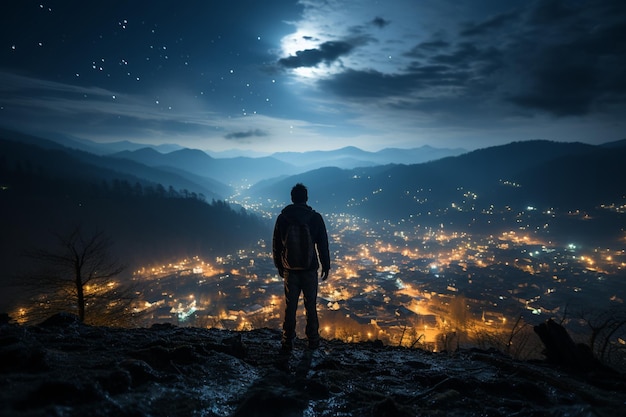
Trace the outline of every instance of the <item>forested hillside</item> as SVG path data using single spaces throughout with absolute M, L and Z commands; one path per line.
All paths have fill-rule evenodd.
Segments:
M 80 226 L 86 233 L 101 231 L 108 235 L 114 243 L 115 254 L 128 266 L 129 273 L 135 267 L 158 264 L 190 256 L 215 256 L 230 253 L 237 249 L 254 245 L 261 239 L 267 239 L 271 232 L 267 222 L 257 216 L 219 200 L 209 199 L 201 193 L 154 182 L 85 162 L 60 149 L 44 149 L 36 146 L 0 140 L 0 205 L 2 224 L 2 249 L 0 257 L 3 267 L 2 281 L 6 282 L 26 265 L 21 255 L 26 250 L 45 247 L 53 243 L 55 234 L 64 234 Z

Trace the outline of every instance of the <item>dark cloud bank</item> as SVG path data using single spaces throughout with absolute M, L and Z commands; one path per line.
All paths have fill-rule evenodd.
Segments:
M 328 92 L 347 99 L 368 98 L 382 99 L 405 95 L 409 92 L 436 100 L 487 100 L 504 105 L 512 105 L 531 114 L 542 113 L 557 117 L 586 115 L 590 113 L 624 109 L 626 102 L 626 3 L 619 1 L 587 2 L 569 2 L 555 0 L 534 2 L 522 10 L 514 10 L 491 17 L 479 22 L 468 22 L 457 30 L 456 34 L 446 37 L 434 34 L 430 40 L 422 41 L 407 51 L 406 56 L 413 58 L 412 64 L 399 73 L 385 73 L 372 69 L 346 69 L 342 72 L 319 81 L 318 85 Z M 310 67 L 334 62 L 358 49 L 358 44 L 342 40 L 323 43 L 319 48 L 299 51 L 296 55 L 279 60 L 280 65 L 287 68 Z M 381 18 L 375 18 L 372 23 L 381 28 L 390 23 Z M 408 107 L 417 107 L 416 102 L 406 101 Z

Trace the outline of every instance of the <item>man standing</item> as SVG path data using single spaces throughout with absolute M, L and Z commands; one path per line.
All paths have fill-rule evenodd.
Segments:
M 306 333 L 309 349 L 315 349 L 319 347 L 319 325 L 316 307 L 318 284 L 318 270 L 321 263 L 321 280 L 327 280 L 330 268 L 330 261 L 327 231 L 322 216 L 307 205 L 308 197 L 308 189 L 302 184 L 298 183 L 291 190 L 291 204 L 285 207 L 278 216 L 275 225 L 273 236 L 273 259 L 280 276 L 284 278 L 284 287 L 286 304 L 281 345 L 281 352 L 288 353 L 293 349 L 293 341 L 296 336 L 296 311 L 299 298 L 302 292 L 306 313 Z

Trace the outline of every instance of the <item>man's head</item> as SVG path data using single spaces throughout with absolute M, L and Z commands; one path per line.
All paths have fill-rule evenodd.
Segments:
M 298 183 L 292 188 L 291 193 L 291 199 L 294 204 L 306 203 L 308 200 L 308 191 L 306 187 L 302 183 Z

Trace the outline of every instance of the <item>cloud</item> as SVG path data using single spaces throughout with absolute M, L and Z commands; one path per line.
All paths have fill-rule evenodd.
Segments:
M 438 107 L 438 114 L 472 114 L 471 108 L 464 111 L 462 107 L 474 104 L 496 109 L 497 114 L 516 117 L 546 115 L 557 118 L 624 111 L 626 104 L 626 22 L 619 17 L 626 15 L 626 3 L 614 1 L 582 5 L 553 0 L 524 4 L 524 8 L 495 15 L 486 19 L 467 23 L 456 32 L 433 32 L 425 35 L 423 40 L 408 49 L 403 55 L 411 61 L 406 65 L 387 70 L 353 66 L 349 61 L 337 72 L 317 80 L 317 86 L 327 93 L 351 101 L 367 98 L 377 99 L 374 104 L 378 107 L 399 108 L 427 111 L 429 102 Z
M 529 12 L 529 22 L 533 24 L 551 24 L 573 15 L 574 11 L 560 0 L 544 0 L 535 4 L 534 8 Z
M 297 55 L 279 59 L 278 64 L 286 68 L 314 67 L 321 63 L 330 63 L 347 54 L 353 50 L 354 45 L 345 41 L 328 41 L 323 43 L 316 49 L 309 49 L 295 52 Z
M 245 141 L 250 138 L 255 137 L 261 137 L 268 136 L 268 133 L 260 129 L 255 129 L 242 132 L 236 132 L 230 133 L 225 135 L 224 138 L 228 140 Z
M 371 22 L 373 25 L 379 27 L 379 28 L 383 28 L 391 23 L 391 22 L 381 17 L 375 17 Z
M 536 38 L 547 37 L 547 40 L 530 45 L 518 40 L 520 47 L 516 49 L 516 59 L 523 69 L 519 75 L 518 88 L 513 90 L 509 100 L 522 108 L 546 112 L 557 117 L 586 115 L 610 107 L 623 109 L 626 104 L 626 39 L 626 23 L 619 16 L 626 16 L 626 7 L 611 2 L 582 9 L 567 9 L 556 1 L 541 5 L 529 12 L 527 24 Z
M 429 60 L 434 64 L 439 65 L 443 64 L 460 68 L 492 68 L 500 66 L 503 53 L 498 48 L 491 46 L 482 47 L 475 43 L 460 43 L 452 53 L 432 55 Z
M 401 71 L 390 73 L 368 69 L 360 70 L 348 69 L 318 81 L 318 86 L 334 95 L 348 99 L 369 98 L 387 99 L 396 106 L 401 102 L 407 107 L 412 107 L 417 96 L 420 102 L 431 99 L 454 98 L 464 101 L 471 95 L 480 90 L 486 91 L 494 88 L 495 81 L 490 80 L 490 75 L 502 68 L 503 64 L 501 51 L 488 45 L 484 48 L 472 43 L 464 42 L 453 47 L 448 42 L 436 42 L 422 43 L 411 51 L 410 55 L 416 57 L 415 61 Z M 448 53 L 441 53 L 444 49 Z M 418 48 L 421 52 L 416 52 Z
M 331 78 L 326 79 L 319 82 L 321 86 L 337 95 L 351 98 L 374 97 L 384 97 L 397 95 L 403 93 L 412 88 L 413 83 L 411 77 L 406 75 L 389 75 L 373 70 L 353 70 L 349 69 Z
M 422 42 L 415 46 L 410 51 L 403 54 L 408 57 L 419 58 L 427 58 L 430 54 L 444 50 L 450 47 L 452 45 L 448 42 L 443 40 L 434 40 L 432 41 Z
M 10 95 L 14 94 L 21 95 L 25 92 L 31 92 L 39 95 L 45 92 L 56 94 L 81 95 L 85 95 L 110 98 L 117 93 L 100 87 L 85 87 L 37 78 L 20 75 L 0 70 L 0 91 L 4 94 Z
M 96 135 L 136 135 L 140 132 L 151 134 L 162 132 L 166 134 L 198 134 L 215 129 L 217 114 L 203 109 L 199 109 L 196 102 L 185 104 L 189 99 L 181 94 L 173 95 L 169 101 L 177 103 L 170 109 L 156 104 L 154 100 L 145 96 L 128 94 L 96 87 L 86 87 L 36 78 L 0 71 L 0 92 L 3 96 L 2 109 L 0 113 L 0 125 L 27 131 L 34 128 L 53 131 L 70 130 L 79 135 L 83 132 Z
M 515 12 L 503 13 L 484 21 L 477 24 L 471 24 L 465 29 L 461 31 L 460 36 L 472 36 L 488 34 L 490 32 L 495 29 L 505 28 L 512 22 L 516 21 L 518 18 L 518 11 L 513 11 Z

